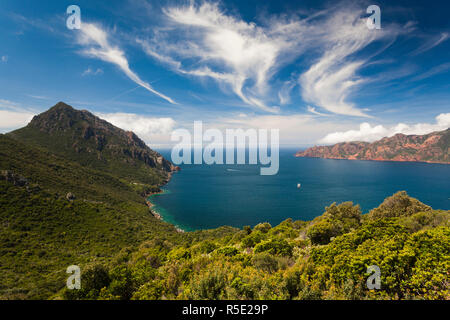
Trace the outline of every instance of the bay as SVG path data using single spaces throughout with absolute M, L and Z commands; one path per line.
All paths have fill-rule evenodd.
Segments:
M 280 168 L 278 174 L 273 176 L 261 176 L 258 165 L 181 165 L 181 172 L 175 173 L 169 183 L 163 187 L 165 193 L 151 196 L 151 200 L 154 204 L 154 210 L 161 214 L 164 220 L 186 231 L 214 228 L 225 225 L 240 227 L 247 225 L 253 226 L 261 222 L 268 222 L 275 226 L 289 217 L 295 220 L 310 220 L 324 212 L 325 207 L 334 202 L 352 201 L 360 205 L 364 213 L 377 206 L 387 197 L 401 190 L 407 191 L 410 196 L 414 197 L 436 209 L 450 209 L 450 165 L 409 162 L 399 162 L 340 160 L 312 158 L 297 158 L 293 156 L 297 149 L 281 149 L 280 154 Z M 170 150 L 160 150 L 161 154 L 170 160 Z

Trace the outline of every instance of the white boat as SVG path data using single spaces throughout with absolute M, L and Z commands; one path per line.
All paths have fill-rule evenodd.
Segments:
M 297 185 L 298 190 L 299 189 L 301 188 L 301 184 L 299 182 Z

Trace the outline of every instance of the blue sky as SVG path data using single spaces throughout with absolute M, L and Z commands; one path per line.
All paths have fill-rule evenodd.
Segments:
M 194 120 L 202 120 L 207 126 L 217 128 L 279 128 L 282 145 L 299 147 L 319 143 L 333 143 L 348 140 L 370 141 L 400 132 L 421 134 L 450 127 L 450 25 L 448 1 L 433 1 L 433 5 L 426 1 L 233 1 L 59 1 L 3 0 L 0 5 L 0 131 L 5 132 L 25 125 L 33 115 L 45 110 L 60 100 L 82 109 L 87 109 L 123 128 L 134 131 L 153 147 L 170 145 L 170 132 L 179 127 L 191 128 Z M 66 8 L 73 3 L 81 8 L 82 30 L 69 30 L 66 26 Z M 370 30 L 366 25 L 366 8 L 373 3 L 381 8 L 381 30 Z

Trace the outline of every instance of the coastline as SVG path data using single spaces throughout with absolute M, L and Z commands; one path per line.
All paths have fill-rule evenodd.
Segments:
M 150 199 L 152 196 L 164 194 L 166 192 L 163 188 L 162 190 L 161 187 L 165 185 L 170 182 L 171 179 L 174 172 L 178 172 L 180 171 L 180 167 L 174 167 L 172 171 L 168 173 L 168 177 L 166 181 L 160 186 L 160 191 L 148 193 L 145 197 L 145 202 L 149 209 L 150 214 L 151 214 L 157 219 L 161 221 L 164 221 L 164 220 L 161 214 L 154 209 L 155 205 Z M 165 221 L 173 225 L 177 232 L 181 233 L 185 233 L 186 231 L 172 223 Z
M 449 165 L 450 163 L 450 162 L 429 161 L 423 160 L 415 160 L 385 159 L 359 159 L 351 157 L 338 157 L 310 156 L 306 156 L 294 154 L 294 157 L 301 158 L 318 158 L 322 159 L 341 160 L 356 160 L 365 161 L 386 162 L 404 162 L 419 163 L 440 164 Z

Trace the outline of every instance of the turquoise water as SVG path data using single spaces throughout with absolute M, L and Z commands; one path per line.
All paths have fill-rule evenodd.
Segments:
M 181 165 L 182 171 L 173 175 L 171 181 L 164 187 L 165 193 L 150 197 L 155 205 L 154 209 L 162 215 L 163 219 L 185 230 L 207 229 L 227 225 L 238 227 L 249 225 L 253 226 L 260 222 L 268 222 L 275 225 L 288 218 L 296 220 L 310 220 L 323 213 L 325 207 L 334 202 L 351 201 L 360 205 L 364 213 L 377 206 L 387 197 L 400 190 L 406 190 L 409 194 L 436 209 L 450 209 L 450 165 L 404 162 L 355 161 L 308 158 L 297 158 L 293 156 L 296 150 L 280 150 L 280 169 L 278 174 L 273 176 L 259 176 L 259 166 L 251 165 Z M 170 160 L 170 152 L 162 151 L 163 155 Z M 301 183 L 301 189 L 297 188 L 297 183 Z

